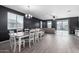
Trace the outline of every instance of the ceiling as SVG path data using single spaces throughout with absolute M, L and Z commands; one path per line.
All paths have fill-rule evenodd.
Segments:
M 79 5 L 30 5 L 30 14 L 31 14 L 35 17 L 43 20 L 50 19 L 54 18 L 51 16 L 56 16 L 56 18 L 61 18 L 72 17 L 79 16 Z M 23 13 L 26 14 L 28 13 L 28 9 L 27 5 L 4 5 L 4 6 L 12 9 Z

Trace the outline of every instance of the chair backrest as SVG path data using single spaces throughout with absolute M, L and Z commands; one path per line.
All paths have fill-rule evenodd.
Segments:
M 39 29 L 36 29 L 35 32 L 35 38 L 39 38 Z
M 24 29 L 24 31 L 26 34 L 29 33 L 29 29 Z
M 14 33 L 14 31 L 9 31 L 10 41 L 16 41 Z
M 10 38 L 11 37 L 15 36 L 14 35 L 14 31 L 9 31 Z
M 43 31 L 40 31 L 40 36 L 44 35 L 43 34 Z
M 29 31 L 29 29 L 24 29 L 24 31 Z
M 30 41 L 31 39 L 34 40 L 34 36 L 35 34 L 33 30 L 30 30 L 29 35 L 29 37 Z
M 35 29 L 32 29 L 28 32 L 35 32 Z
M 23 32 L 23 29 L 18 28 L 17 31 L 18 32 Z

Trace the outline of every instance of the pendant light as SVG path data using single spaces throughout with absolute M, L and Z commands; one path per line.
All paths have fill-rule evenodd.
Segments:
M 30 6 L 28 4 L 27 9 L 28 7 L 27 12 L 28 13 L 24 16 L 29 19 L 33 17 L 32 16 L 30 13 Z

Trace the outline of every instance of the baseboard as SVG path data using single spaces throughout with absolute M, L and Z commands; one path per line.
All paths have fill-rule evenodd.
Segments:
M 9 41 L 10 40 L 4 40 L 6 41 L 1 41 L 0 44 L 3 43 L 5 43 Z

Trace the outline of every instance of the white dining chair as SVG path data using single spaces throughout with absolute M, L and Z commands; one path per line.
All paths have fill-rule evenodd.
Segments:
M 33 30 L 29 30 L 29 36 L 30 37 L 26 38 L 26 42 L 30 43 L 29 44 L 29 48 L 31 48 L 32 45 L 31 44 L 32 42 L 34 46 L 34 37 L 35 33 L 33 32 L 36 32 L 32 29 Z
M 44 31 L 40 30 L 40 40 L 43 39 L 44 33 Z
M 22 28 L 17 28 L 17 33 L 21 33 L 17 35 L 22 35 L 20 34 L 24 31 L 23 30 Z M 23 43 L 23 47 L 25 47 L 25 39 L 22 38 L 21 41 Z M 19 44 L 21 44 L 20 42 Z
M 34 45 L 34 32 L 30 31 L 29 36 L 29 47 L 31 47 L 31 43 L 32 41 Z
M 40 33 L 40 39 L 42 39 L 43 35 L 41 30 Z
M 21 40 L 21 42 L 20 44 L 18 40 L 17 39 L 19 38 L 16 38 L 14 31 L 10 31 L 9 35 L 10 37 L 9 42 L 10 40 L 10 46 L 12 51 L 13 48 L 13 52 L 16 52 L 17 45 L 22 44 L 20 45 L 24 45 L 22 46 L 25 47 L 25 40 Z
M 35 31 L 35 44 L 38 40 L 39 43 L 39 30 L 37 28 Z
M 9 32 L 10 40 L 9 38 L 11 50 L 12 50 L 12 48 L 14 53 L 16 49 L 15 46 L 16 48 L 16 39 L 14 35 L 14 31 L 9 31 L 10 33 Z M 13 48 L 14 48 L 15 49 L 13 49 Z

